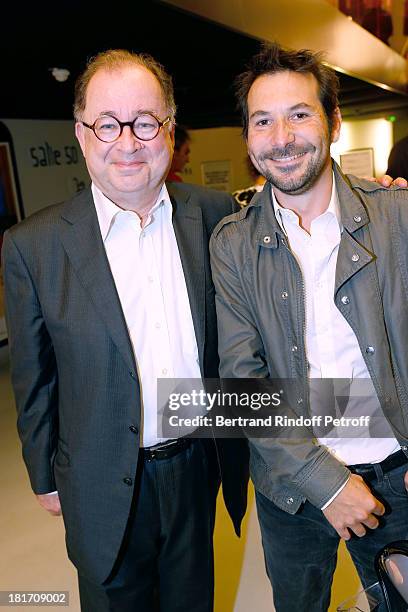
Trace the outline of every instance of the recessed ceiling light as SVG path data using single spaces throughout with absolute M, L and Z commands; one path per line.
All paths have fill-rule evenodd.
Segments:
M 70 71 L 66 69 L 54 67 L 49 69 L 51 72 L 54 78 L 59 82 L 65 82 L 68 78 L 70 74 Z

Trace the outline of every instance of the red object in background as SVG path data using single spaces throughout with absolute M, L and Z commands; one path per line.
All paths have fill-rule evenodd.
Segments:
M 408 0 L 405 0 L 404 4 L 403 23 L 403 34 L 406 36 L 408 36 Z
M 362 18 L 365 8 L 364 0 L 339 0 L 338 7 L 339 10 L 348 16 L 351 16 L 353 20 L 357 22 L 357 23 L 361 23 Z
M 375 36 L 387 44 L 389 38 L 393 32 L 393 27 L 391 15 L 386 11 L 381 8 L 369 8 L 366 12 L 361 23 L 362 27 L 363 27 Z
M 168 177 L 167 175 L 166 181 L 173 182 L 183 182 L 183 180 L 177 173 L 173 172 L 169 172 Z

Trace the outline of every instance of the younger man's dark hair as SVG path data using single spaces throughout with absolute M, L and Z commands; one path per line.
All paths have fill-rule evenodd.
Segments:
M 319 97 L 327 118 L 330 132 L 332 128 L 333 117 L 335 109 L 338 105 L 339 80 L 334 70 L 323 64 L 321 54 L 306 50 L 286 50 L 276 43 L 264 43 L 261 47 L 260 52 L 252 57 L 244 72 L 235 79 L 237 103 L 242 115 L 243 123 L 243 132 L 246 139 L 248 132 L 248 93 L 255 80 L 260 76 L 287 71 L 291 71 L 303 74 L 313 74 L 319 85 Z

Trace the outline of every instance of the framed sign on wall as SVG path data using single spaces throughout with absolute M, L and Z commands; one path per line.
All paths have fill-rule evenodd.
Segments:
M 375 177 L 374 156 L 374 152 L 373 148 L 362 148 L 348 151 L 340 154 L 340 164 L 342 171 L 346 174 L 351 174 L 360 178 L 369 177 Z

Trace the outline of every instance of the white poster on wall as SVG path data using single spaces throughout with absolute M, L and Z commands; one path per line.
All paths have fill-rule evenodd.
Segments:
M 11 161 L 9 143 L 0 142 L 0 215 L 3 220 L 0 230 L 0 248 L 1 246 L 1 233 L 20 219 L 20 210 L 17 202 L 16 183 L 18 181 L 21 193 L 22 215 L 26 217 L 46 206 L 67 200 L 85 187 L 90 181 L 80 148 L 74 133 L 74 122 L 69 120 L 52 121 L 32 120 L 6 120 L 0 120 L 8 129 L 11 136 L 11 143 L 15 153 L 17 177 L 14 177 Z M 0 269 L 0 345 L 7 339 L 4 315 L 3 283 Z
M 220 161 L 216 161 L 207 161 L 201 163 L 202 181 L 205 186 L 222 191 L 231 192 L 231 160 L 224 160 Z
M 363 178 L 368 177 L 375 177 L 374 160 L 374 152 L 372 148 L 365 148 L 363 149 L 358 149 L 347 151 L 341 154 L 340 155 L 340 164 L 342 171 L 346 174 L 351 174 L 357 177 Z
M 71 197 L 89 183 L 89 178 L 80 148 L 74 133 L 74 120 L 11 120 L 5 119 L 1 120 L 7 127 L 11 134 L 16 160 L 18 176 L 21 192 L 24 215 L 27 216 L 40 209 L 52 204 L 63 201 Z

